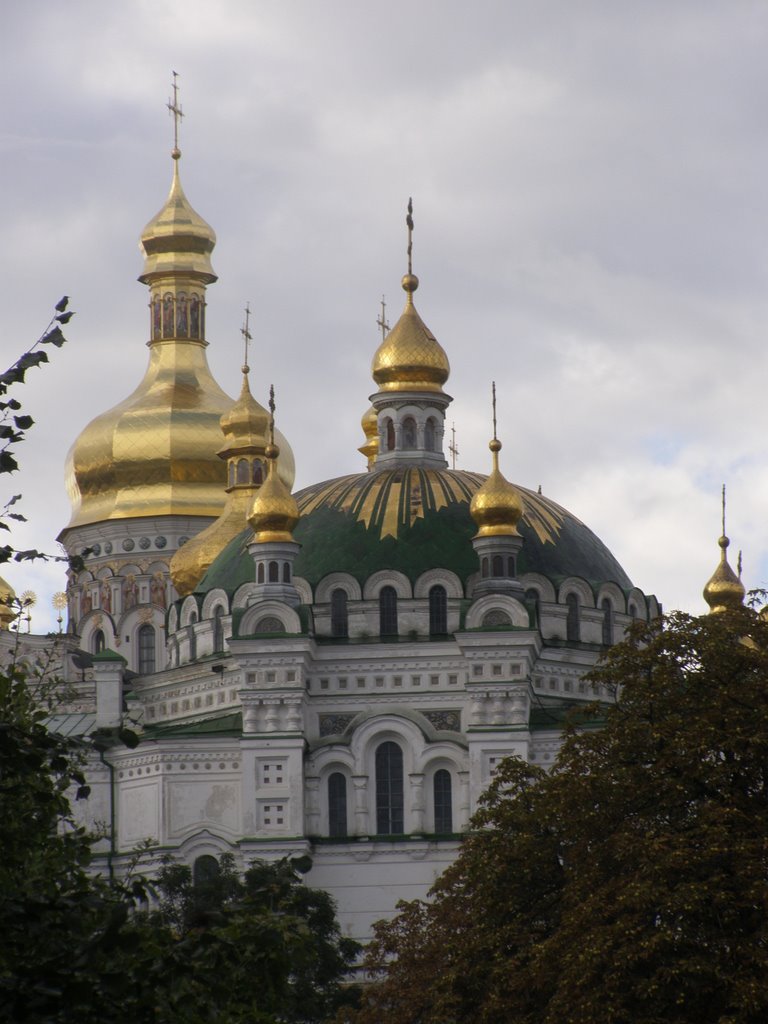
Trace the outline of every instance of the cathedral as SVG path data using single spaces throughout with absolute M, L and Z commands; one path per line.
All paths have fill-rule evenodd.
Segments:
M 67 579 L 67 629 L 56 642 L 58 669 L 68 691 L 49 725 L 65 734 L 90 737 L 90 798 L 75 805 L 84 823 L 103 829 L 97 862 L 104 874 L 123 871 L 140 845 L 151 843 L 148 872 L 168 853 L 204 878 L 226 851 L 243 867 L 254 859 L 310 854 L 307 882 L 334 895 L 344 933 L 365 941 L 377 919 L 391 915 L 399 899 L 421 897 L 456 855 L 460 838 L 500 760 L 512 753 L 545 769 L 558 751 L 564 715 L 581 703 L 613 699 L 583 677 L 635 619 L 651 620 L 661 613 L 656 599 L 641 592 L 593 531 L 548 497 L 506 480 L 494 409 L 487 464 L 472 472 L 448 465 L 445 432 L 450 360 L 416 308 L 418 281 L 412 267 L 410 210 L 403 313 L 372 354 L 372 394 L 360 396 L 364 442 L 350 457 L 349 474 L 292 492 L 295 470 L 290 443 L 276 428 L 275 402 L 254 398 L 247 359 L 236 401 L 219 388 L 207 365 L 206 312 L 216 234 L 189 202 L 180 183 L 180 151 L 174 147 L 171 194 L 140 236 L 145 262 L 139 280 L 148 290 L 149 359 L 144 378 L 131 396 L 93 420 L 73 443 L 66 466 L 73 515 L 59 537 L 69 554 L 83 556 L 85 568 Z M 722 563 L 710 584 L 712 606 L 738 589 L 722 548 Z M 53 641 L 26 636 L 27 657 Z M 138 746 L 125 745 L 126 728 L 138 737 Z

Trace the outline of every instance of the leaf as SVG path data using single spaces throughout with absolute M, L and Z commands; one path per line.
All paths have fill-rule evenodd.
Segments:
M 63 313 L 61 313 L 55 317 L 56 321 L 62 324 L 67 324 L 75 314 L 74 310 Z
M 56 304 L 54 308 L 59 313 L 63 312 L 67 307 L 69 300 L 69 295 L 64 295 Z
M 66 340 L 60 328 L 56 326 L 41 339 L 42 344 L 52 344 L 57 347 L 61 347 L 65 342 Z
M 14 420 L 16 427 L 20 430 L 27 430 L 35 423 L 32 417 L 28 415 L 22 415 L 20 416 L 14 416 Z

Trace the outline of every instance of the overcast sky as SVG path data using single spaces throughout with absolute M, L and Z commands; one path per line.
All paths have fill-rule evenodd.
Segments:
M 218 233 L 213 263 L 220 280 L 208 289 L 208 357 L 217 380 L 232 395 L 238 393 L 243 307 L 253 309 L 252 390 L 264 402 L 270 381 L 277 390 L 278 423 L 297 456 L 297 487 L 362 468 L 360 417 L 367 407 L 381 293 L 393 324 L 404 303 L 399 283 L 405 268 L 405 204 L 414 197 L 414 270 L 420 277 L 417 307 L 448 353 L 460 468 L 487 471 L 490 380 L 497 380 L 503 470 L 510 479 L 545 492 L 585 522 L 607 543 L 636 584 L 671 608 L 704 611 L 701 590 L 717 563 L 721 482 L 727 482 L 732 564 L 743 547 L 746 586 L 768 585 L 768 447 L 764 416 L 768 361 L 768 3 L 743 0 L 580 0 L 431 0 L 377 4 L 335 0 L 122 0 L 28 0 L 4 5 L 0 65 L 0 200 L 3 351 L 7 365 L 42 331 L 53 303 L 66 291 L 77 314 L 51 367 L 32 372 L 19 395 L 35 421 L 10 490 L 23 492 L 28 527 L 16 531 L 16 544 L 56 551 L 55 537 L 70 519 L 62 475 L 66 451 L 85 423 L 129 394 L 146 368 L 148 319 L 137 237 L 165 200 L 171 180 L 172 122 L 166 109 L 172 68 L 180 75 L 182 178 L 187 197 Z M 3 568 L 13 586 L 38 592 L 33 628 L 51 627 L 50 595 L 65 585 L 60 568 Z

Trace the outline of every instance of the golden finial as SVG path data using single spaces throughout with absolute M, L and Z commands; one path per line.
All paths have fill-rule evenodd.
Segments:
M 270 441 L 265 450 L 265 455 L 269 462 L 267 478 L 255 496 L 248 519 L 249 524 L 254 528 L 254 541 L 258 543 L 281 541 L 292 541 L 292 531 L 299 518 L 298 507 L 288 488 L 279 478 L 277 472 L 278 447 L 274 444 L 274 415 L 275 411 L 274 386 L 271 384 L 269 401 L 270 419 Z
M 497 421 L 496 398 L 496 388 L 495 381 L 492 381 L 492 406 L 493 428 L 493 441 L 497 440 Z
M 456 458 L 460 453 L 456 443 L 456 436 L 455 423 L 452 422 L 451 429 L 451 441 L 448 447 L 452 460 L 452 469 L 456 470 Z
M 265 454 L 269 458 L 275 458 L 278 452 L 274 451 L 276 447 L 274 442 L 275 430 L 275 420 L 274 416 L 276 408 L 274 394 L 274 385 L 270 384 L 270 394 L 268 406 L 270 411 L 269 434 L 269 445 L 273 449 L 273 454 L 269 453 L 269 446 Z
M 385 296 L 382 294 L 381 305 L 381 312 L 376 322 L 382 333 L 382 341 L 386 339 L 387 333 L 390 329 L 390 326 L 386 319 L 386 307 Z
M 408 230 L 408 244 L 407 248 L 408 266 L 408 275 L 412 277 L 412 237 L 414 226 L 412 197 L 409 197 L 407 212 L 406 222 Z
M 470 505 L 470 512 L 478 527 L 477 537 L 518 535 L 517 524 L 523 514 L 522 498 L 516 487 L 504 478 L 500 471 L 498 454 L 502 447 L 497 435 L 496 400 L 496 384 L 492 381 L 492 399 L 493 437 L 489 444 L 489 448 L 492 454 L 492 468 L 491 473 L 472 498 Z
M 721 550 L 720 561 L 715 571 L 705 586 L 703 592 L 704 598 L 710 608 L 710 614 L 720 613 L 743 606 L 746 590 L 740 578 L 741 570 L 741 553 L 738 562 L 739 574 L 734 573 L 727 559 L 727 551 L 730 541 L 726 534 L 726 490 L 724 484 L 722 488 L 721 511 L 721 523 L 722 531 L 718 544 Z
M 249 303 L 247 303 L 245 309 L 245 318 L 243 327 L 241 329 L 244 341 L 244 362 L 242 368 L 243 374 L 247 374 L 250 368 L 248 364 L 248 348 L 249 344 L 252 340 L 252 336 L 249 330 L 249 322 L 250 314 Z
M 181 106 L 178 101 L 178 74 L 172 70 L 173 82 L 172 80 L 173 100 L 169 99 L 166 105 L 170 113 L 174 119 L 174 147 L 172 151 L 172 158 L 177 161 L 180 158 L 181 154 L 179 147 L 179 130 L 180 122 L 184 115 Z

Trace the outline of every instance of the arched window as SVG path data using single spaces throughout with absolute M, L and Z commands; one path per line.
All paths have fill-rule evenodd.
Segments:
M 508 569 L 507 574 L 509 578 L 514 579 L 516 574 L 515 560 L 514 556 L 509 556 L 507 560 Z
M 507 613 L 501 609 L 491 609 L 484 615 L 481 623 L 483 627 L 512 626 L 512 621 Z
M 154 298 L 152 306 L 153 313 L 152 326 L 152 340 L 162 338 L 162 303 L 160 297 L 158 296 Z
M 603 612 L 602 633 L 602 641 L 604 645 L 611 645 L 613 642 L 613 608 L 609 599 L 604 598 L 601 603 L 601 608 Z
M 447 593 L 444 587 L 440 585 L 434 585 L 429 592 L 429 629 L 430 635 L 443 635 L 448 632 L 447 621 Z
M 348 596 L 345 590 L 341 588 L 336 588 L 331 595 L 331 635 L 335 637 L 348 637 L 348 610 L 347 606 Z
M 402 423 L 402 446 L 404 450 L 415 450 L 417 441 L 417 431 L 415 419 L 409 416 L 404 419 Z
M 525 593 L 525 601 L 533 610 L 533 624 L 538 627 L 540 620 L 540 599 L 539 592 L 534 588 L 529 588 Z
M 224 609 L 220 605 L 215 608 L 213 624 L 214 630 L 214 641 L 213 646 L 214 652 L 224 652 L 224 636 L 223 621 Z
M 254 629 L 254 633 L 285 633 L 285 628 L 283 622 L 275 616 L 266 616 L 258 621 Z
M 453 832 L 452 796 L 452 785 L 450 772 L 444 768 L 435 772 L 433 784 L 434 832 L 438 834 L 447 834 Z
M 265 570 L 263 562 L 259 562 L 257 568 L 257 583 L 263 584 L 265 580 Z
M 197 620 L 196 615 L 193 615 L 190 620 L 190 624 L 188 628 L 189 644 L 189 660 L 192 661 L 197 659 L 197 639 L 194 626 Z
M 250 484 L 250 468 L 247 459 L 242 458 L 238 460 L 237 467 L 237 484 Z
M 153 626 L 148 624 L 140 626 L 137 634 L 138 646 L 138 672 L 143 675 L 151 673 L 155 671 L 156 662 L 155 655 L 155 630 Z
M 201 328 L 201 303 L 199 298 L 194 294 L 190 301 L 190 337 L 196 339 L 202 337 Z
M 347 780 L 342 772 L 333 772 L 328 779 L 329 837 L 346 837 L 348 833 L 347 816 Z
M 391 418 L 386 418 L 384 422 L 385 432 L 386 451 L 393 451 L 395 448 L 395 431 L 393 422 Z
M 275 583 L 279 582 L 279 565 L 277 561 L 270 561 L 268 567 L 268 578 L 270 583 Z
M 290 583 L 291 579 L 291 567 L 289 562 L 284 562 L 282 569 L 282 583 Z
M 632 620 L 636 620 L 639 617 L 638 610 L 634 602 L 630 602 L 629 607 L 629 613 Z
M 380 633 L 381 637 L 396 637 L 398 633 L 397 594 L 393 587 L 386 586 L 381 589 L 379 596 L 380 628 Z
M 436 451 L 436 437 L 435 422 L 433 418 L 429 417 L 426 422 L 425 427 L 424 442 L 426 451 Z
M 187 298 L 184 292 L 178 294 L 177 303 L 177 307 L 176 318 L 177 316 L 176 333 L 177 337 L 187 337 L 188 330 L 187 307 Z
M 580 638 L 580 611 L 578 597 L 573 593 L 568 593 L 566 600 L 567 609 L 566 630 L 567 641 L 578 641 Z
M 482 578 L 487 578 L 489 575 L 489 560 L 487 557 L 483 557 L 481 567 L 481 574 Z
M 263 481 L 263 468 L 262 464 L 259 460 L 255 460 L 252 465 L 252 482 L 255 484 L 261 484 Z
M 105 635 L 103 631 L 99 629 L 94 632 L 92 639 L 92 653 L 97 654 L 103 652 L 105 648 Z
M 166 293 L 163 300 L 163 337 L 168 338 L 173 337 L 174 325 L 174 303 L 172 293 Z
M 228 486 L 233 487 L 235 483 L 235 477 L 236 473 L 234 461 L 230 461 L 228 468 Z
M 379 835 L 400 834 L 404 833 L 403 759 L 400 747 L 391 740 L 383 743 L 377 748 L 375 758 L 376 784 L 376 830 Z
M 220 876 L 220 866 L 217 860 L 214 856 L 206 854 L 196 858 L 193 865 L 193 884 L 197 886 L 204 885 L 214 881 Z
M 499 578 L 504 576 L 504 563 L 501 555 L 494 555 L 492 559 L 492 577 Z

